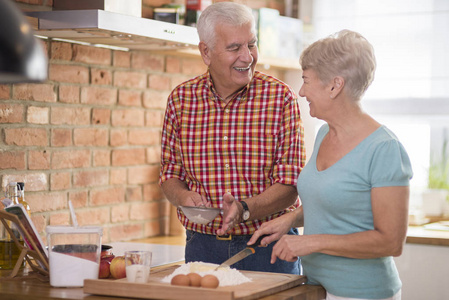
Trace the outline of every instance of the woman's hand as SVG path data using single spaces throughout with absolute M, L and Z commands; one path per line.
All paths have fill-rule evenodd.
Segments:
M 268 222 L 263 223 L 259 229 L 255 232 L 249 241 L 248 245 L 254 244 L 260 236 L 265 235 L 269 235 L 261 240 L 261 245 L 265 246 L 279 239 L 289 231 L 296 223 L 296 218 L 299 217 L 297 213 L 300 212 L 295 210 L 294 212 L 287 213 L 279 217 Z
M 315 240 L 316 236 L 312 235 L 308 236 L 300 235 L 283 235 L 273 248 L 272 253 L 271 259 L 271 263 L 274 264 L 278 258 L 287 261 L 292 262 L 297 261 L 298 257 L 308 255 L 312 253 L 317 252 Z
M 221 228 L 217 230 L 217 235 L 225 235 L 230 232 L 231 232 L 234 227 L 235 226 L 240 223 L 241 216 L 242 212 L 241 206 L 230 193 L 225 193 L 223 196 L 223 223 Z

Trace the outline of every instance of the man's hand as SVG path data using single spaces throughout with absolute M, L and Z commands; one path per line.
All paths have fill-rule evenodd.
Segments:
M 200 206 L 211 207 L 211 202 L 207 201 L 206 197 L 192 191 L 185 191 L 180 195 L 180 199 L 178 201 L 179 205 L 184 206 Z
M 235 199 L 230 193 L 225 193 L 223 196 L 223 223 L 222 228 L 218 229 L 217 232 L 218 235 L 224 235 L 230 232 L 235 226 L 241 222 L 241 217 L 243 209 L 241 205 Z
M 175 207 L 182 206 L 202 206 L 211 207 L 211 202 L 207 201 L 206 197 L 199 194 L 199 193 L 189 190 L 187 185 L 185 182 L 181 181 L 176 178 L 171 178 L 164 182 L 161 187 L 165 195 L 172 205 L 177 206 Z

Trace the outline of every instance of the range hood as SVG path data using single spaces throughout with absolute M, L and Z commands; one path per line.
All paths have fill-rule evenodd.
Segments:
M 125 50 L 171 50 L 197 48 L 199 40 L 196 28 L 192 27 L 121 14 L 113 12 L 95 9 L 90 9 L 86 10 L 45 11 L 33 12 L 26 12 L 29 20 L 34 26 L 35 34 L 49 38 L 73 41 L 92 45 L 113 47 Z

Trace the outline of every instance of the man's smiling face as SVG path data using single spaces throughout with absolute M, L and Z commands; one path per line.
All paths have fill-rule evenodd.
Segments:
M 208 48 L 208 57 L 202 57 L 208 66 L 216 89 L 221 97 L 226 97 L 232 94 L 248 84 L 254 75 L 256 65 L 258 57 L 257 38 L 251 23 L 240 26 L 233 26 L 226 24 L 217 24 L 215 32 L 215 44 L 213 48 Z

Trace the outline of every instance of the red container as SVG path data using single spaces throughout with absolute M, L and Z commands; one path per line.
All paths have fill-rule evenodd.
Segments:
M 109 255 L 112 255 L 112 246 L 108 245 L 102 245 L 101 248 L 101 257 Z

